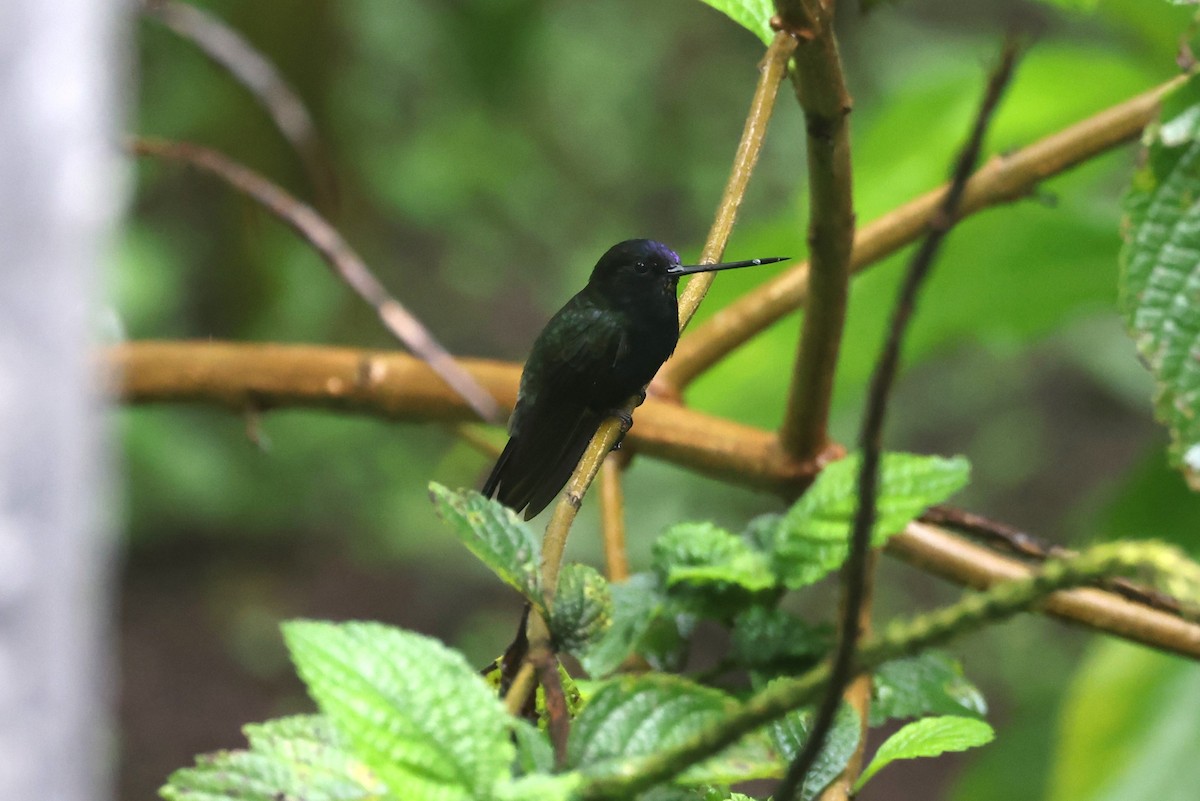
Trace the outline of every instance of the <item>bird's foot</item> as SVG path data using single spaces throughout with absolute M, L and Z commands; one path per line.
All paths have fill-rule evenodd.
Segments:
M 629 408 L 622 407 L 610 411 L 608 416 L 618 419 L 620 427 L 620 433 L 612 449 L 614 451 L 620 450 L 625 436 L 633 425 L 632 412 Z

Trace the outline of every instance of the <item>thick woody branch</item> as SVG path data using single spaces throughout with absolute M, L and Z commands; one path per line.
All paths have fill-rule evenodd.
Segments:
M 1104 111 L 1013 153 L 992 157 L 968 182 L 959 211 L 960 217 L 1028 196 L 1041 182 L 1136 138 L 1145 125 L 1155 118 L 1161 98 L 1186 79 L 1178 78 Z M 802 263 L 770 280 L 720 310 L 682 338 L 674 356 L 659 374 L 680 390 L 741 345 L 789 313 L 806 304 L 809 293 L 809 263 Z M 946 190 L 945 185 L 915 199 L 856 231 L 849 268 L 856 272 L 886 257 L 915 240 L 924 232 Z
M 806 119 L 809 198 L 810 303 L 804 321 L 780 438 L 785 451 L 801 461 L 816 461 L 829 446 L 827 428 L 835 373 L 846 312 L 854 222 L 848 117 L 852 103 L 845 85 L 831 11 L 816 0 L 778 0 L 778 25 L 801 40 L 794 57 L 793 82 Z
M 123 402 L 133 404 L 195 402 L 219 405 L 239 412 L 249 409 L 315 408 L 368 414 L 411 422 L 456 422 L 476 419 L 469 405 L 425 363 L 409 354 L 311 346 L 242 344 L 211 342 L 139 342 L 109 347 L 102 352 L 107 371 L 117 378 L 113 393 Z M 627 436 L 640 453 L 686 465 L 707 475 L 782 494 L 809 476 L 779 450 L 771 433 L 650 398 L 637 410 L 636 423 Z M 463 359 L 460 363 L 507 410 L 515 403 L 520 367 L 512 363 Z
M 111 377 L 113 395 L 125 404 L 198 403 L 220 406 L 239 413 L 247 409 L 325 409 L 413 422 L 450 422 L 474 419 L 470 408 L 425 364 L 409 355 L 324 347 L 216 343 L 140 342 L 107 347 L 100 352 L 102 370 Z M 641 453 L 736 483 L 789 496 L 805 474 L 781 452 L 770 432 L 717 418 L 651 398 L 639 409 L 636 424 L 627 436 Z M 1102 590 L 1089 588 L 1060 593 L 1043 606 L 1044 611 L 1064 620 L 1173 653 L 1200 659 L 1200 626 L 1169 612 L 1152 608 Z M 981 588 L 1032 572 L 1027 565 L 972 543 L 944 529 L 914 523 L 889 541 L 886 552 L 923 570 L 965 586 Z M 519 367 L 509 363 L 465 359 L 462 364 L 503 404 L 510 408 L 515 399 Z

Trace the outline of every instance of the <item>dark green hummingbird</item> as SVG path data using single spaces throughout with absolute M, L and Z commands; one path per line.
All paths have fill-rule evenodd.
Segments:
M 544 509 L 562 489 L 604 419 L 618 414 L 630 398 L 642 392 L 675 348 L 679 337 L 677 287 L 680 276 L 778 262 L 782 257 L 700 265 L 682 265 L 677 254 L 661 242 L 636 238 L 614 245 L 598 261 L 585 287 L 570 299 L 550 320 L 536 340 L 522 374 L 516 406 L 509 425 L 510 438 L 481 491 L 530 519 Z

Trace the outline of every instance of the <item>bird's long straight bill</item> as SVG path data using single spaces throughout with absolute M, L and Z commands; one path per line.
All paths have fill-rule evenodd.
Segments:
M 755 266 L 785 261 L 788 257 L 771 257 L 720 263 L 692 265 L 677 265 L 667 269 L 668 275 L 680 276 L 703 272 L 707 272 Z

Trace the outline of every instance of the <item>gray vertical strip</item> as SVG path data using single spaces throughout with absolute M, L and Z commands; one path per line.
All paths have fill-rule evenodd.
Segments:
M 111 797 L 111 759 L 116 743 L 110 719 L 109 664 L 113 545 L 106 522 L 100 409 L 90 349 L 97 294 L 119 202 L 116 124 L 121 117 L 118 84 L 125 73 L 117 36 L 125 15 L 119 0 L 0 0 L 0 800 L 103 801 Z

